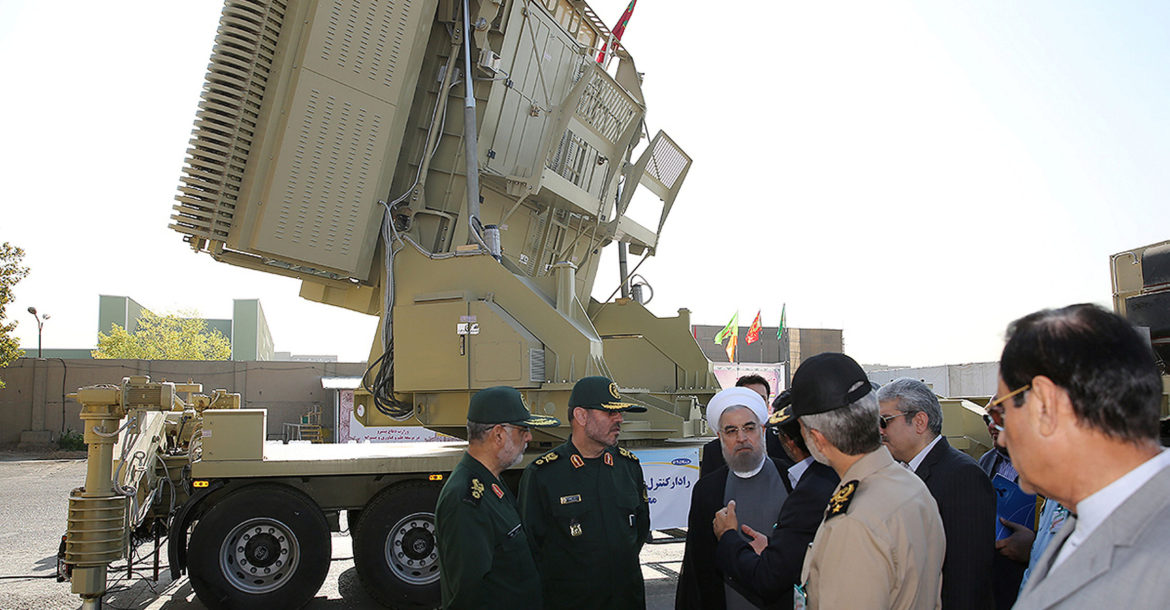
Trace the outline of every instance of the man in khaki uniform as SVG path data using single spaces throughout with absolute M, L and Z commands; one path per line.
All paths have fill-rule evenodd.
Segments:
M 864 371 L 853 359 L 841 353 L 825 353 L 806 360 L 794 375 L 791 391 L 793 415 L 798 416 L 802 434 L 815 460 L 833 467 L 842 480 L 831 498 L 822 523 L 807 554 L 795 596 L 798 608 L 803 598 L 808 608 L 928 609 L 940 607 L 941 571 L 945 549 L 945 536 L 937 505 L 922 480 L 895 461 L 881 443 L 877 425 L 879 404 Z

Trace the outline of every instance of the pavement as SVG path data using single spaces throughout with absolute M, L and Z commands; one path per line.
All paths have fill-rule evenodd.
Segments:
M 65 527 L 69 491 L 84 484 L 85 461 L 82 454 L 54 454 L 47 459 L 40 455 L 0 452 L 0 563 L 0 610 L 73 610 L 80 607 L 79 597 L 71 593 L 69 583 L 55 580 L 56 553 Z M 157 582 L 152 581 L 150 546 L 144 545 L 138 548 L 139 555 L 148 558 L 128 576 L 121 561 L 121 569 L 111 571 L 103 608 L 134 610 L 181 610 L 206 608 L 196 598 L 185 576 L 172 581 L 164 564 Z M 381 607 L 361 588 L 352 560 L 352 551 L 348 531 L 332 534 L 332 563 L 326 580 L 316 596 L 305 608 L 309 610 L 374 609 Z M 646 544 L 641 554 L 641 566 L 646 585 L 647 607 L 651 610 L 666 610 L 674 607 L 674 594 L 684 546 L 680 541 Z M 655 539 L 666 540 L 666 534 L 654 532 Z M 165 540 L 161 560 L 165 564 Z

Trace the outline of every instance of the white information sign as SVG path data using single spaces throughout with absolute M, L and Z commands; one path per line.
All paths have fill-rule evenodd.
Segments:
M 461 439 L 439 433 L 420 426 L 385 426 L 367 427 L 358 422 L 354 414 L 354 390 L 339 390 L 339 422 L 338 443 L 357 442 L 441 442 L 457 441 Z
M 699 458 L 701 446 L 696 445 L 665 449 L 634 450 L 642 467 L 643 473 L 649 496 L 651 520 L 651 530 L 658 530 L 687 527 L 687 519 L 690 506 L 691 491 L 699 476 Z

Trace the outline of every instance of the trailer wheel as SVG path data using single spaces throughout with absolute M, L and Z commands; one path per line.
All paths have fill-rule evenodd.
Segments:
M 258 608 L 299 608 L 312 599 L 326 577 L 330 565 L 331 542 L 328 524 L 320 508 L 303 494 L 280 485 L 251 485 L 229 495 L 211 507 L 194 526 L 189 547 L 189 575 L 192 586 L 201 602 L 211 609 Z
M 440 604 L 439 572 L 434 513 L 440 486 L 423 483 L 409 483 L 384 490 L 364 507 L 353 531 L 353 549 L 355 566 L 364 589 L 382 605 L 393 608 L 437 608 Z

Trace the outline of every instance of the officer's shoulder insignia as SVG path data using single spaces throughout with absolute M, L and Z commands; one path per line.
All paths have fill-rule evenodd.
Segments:
M 477 478 L 472 478 L 469 485 L 468 494 L 463 500 L 473 505 L 478 505 L 484 493 L 485 487 Z
M 613 458 L 611 453 L 605 452 L 603 455 L 603 459 L 604 463 L 608 466 L 613 466 Z
M 837 515 L 846 513 L 859 483 L 858 479 L 843 484 L 840 488 L 830 499 L 827 506 L 825 519 L 826 521 Z
M 538 466 L 542 466 L 546 464 L 550 463 L 558 459 L 558 454 L 554 452 L 549 452 L 537 459 L 534 463 Z
M 632 452 L 624 448 L 619 447 L 618 450 L 620 455 L 635 462 L 639 461 L 638 457 Z
M 493 491 L 497 496 L 498 498 L 502 499 L 504 495 L 504 491 L 495 483 L 492 483 L 491 487 Z
M 570 462 L 573 464 L 574 468 L 580 468 L 584 466 L 584 462 L 582 457 L 578 454 L 572 454 L 570 457 Z

